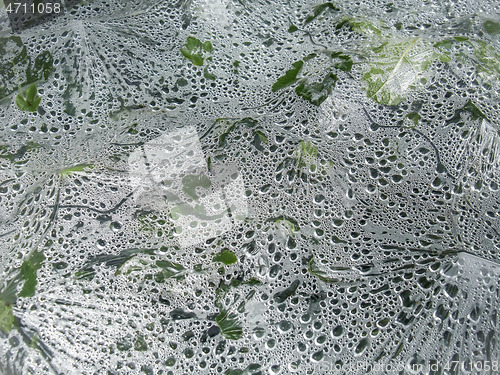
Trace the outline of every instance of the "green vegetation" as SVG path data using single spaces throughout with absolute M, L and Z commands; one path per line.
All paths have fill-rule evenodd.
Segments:
M 27 260 L 23 262 L 20 270 L 22 277 L 25 281 L 23 287 L 18 296 L 21 297 L 30 297 L 34 296 L 37 283 L 37 278 L 36 274 L 37 270 L 41 267 L 45 257 L 42 252 L 35 251 Z
M 222 310 L 215 318 L 216 322 L 220 329 L 222 335 L 226 338 L 232 340 L 237 340 L 241 338 L 243 334 L 242 328 L 237 319 L 237 316 L 224 310 Z
M 24 97 L 19 94 L 16 98 L 16 106 L 22 111 L 26 111 L 33 112 L 37 111 L 38 108 L 41 101 L 41 97 L 37 96 L 37 88 L 35 83 L 28 88 L 26 92 L 26 96 Z
M 202 42 L 198 39 L 190 35 L 187 39 L 184 47 L 180 49 L 181 54 L 190 61 L 196 66 L 203 66 L 205 61 L 205 60 L 210 61 L 212 60 L 211 54 L 213 50 L 213 44 L 209 41 Z M 205 78 L 211 80 L 215 80 L 217 77 L 208 70 L 208 65 L 206 65 L 203 70 L 203 74 Z
M 214 255 L 213 261 L 216 262 L 221 262 L 225 265 L 230 265 L 236 263 L 238 259 L 234 253 L 228 250 L 225 250 L 220 253 L 215 256 Z
M 45 51 L 36 56 L 33 64 L 25 46 L 19 36 L 0 37 L 0 101 L 8 97 L 20 88 L 26 90 L 26 97 L 18 95 L 16 99 L 16 104 L 22 111 L 36 111 L 41 99 L 36 97 L 37 91 L 36 84 L 47 80 L 53 70 L 53 59 L 50 51 Z
M 86 172 L 91 169 L 93 169 L 93 165 L 91 164 L 79 164 L 72 167 L 69 167 L 62 170 L 59 173 L 61 176 L 66 177 L 74 173 L 79 172 Z

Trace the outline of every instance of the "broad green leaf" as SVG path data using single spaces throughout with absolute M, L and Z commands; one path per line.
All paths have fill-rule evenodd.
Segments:
M 22 111 L 30 111 L 30 107 L 28 103 L 21 95 L 17 95 L 16 100 L 15 102 L 17 107 Z
M 314 9 L 313 14 L 310 15 L 305 19 L 304 24 L 308 24 L 317 18 L 320 14 L 326 10 L 340 11 L 340 9 L 335 6 L 331 2 L 328 2 L 317 5 Z
M 228 250 L 225 250 L 220 253 L 214 256 L 213 261 L 216 262 L 221 262 L 226 265 L 230 265 L 236 263 L 238 259 L 234 253 Z
M 336 83 L 338 79 L 336 75 L 332 73 L 327 74 L 322 82 L 316 82 L 308 83 L 305 79 L 296 87 L 295 91 L 297 95 L 308 101 L 313 104 L 318 106 L 322 104 L 330 94 Z M 352 61 L 351 64 L 352 67 Z
M 42 252 L 35 251 L 27 260 L 23 262 L 20 269 L 22 278 L 24 279 L 24 283 L 23 287 L 18 296 L 21 297 L 30 297 L 35 294 L 35 290 L 37 283 L 37 278 L 36 271 L 41 267 L 45 257 Z
M 367 69 L 362 78 L 367 84 L 367 95 L 379 103 L 389 105 L 398 105 L 405 97 L 409 89 L 419 86 L 423 77 L 423 73 L 428 69 L 432 62 L 439 58 L 442 54 L 437 51 L 429 42 L 420 38 L 415 38 L 408 40 L 403 40 L 397 41 L 384 45 L 381 51 L 366 65 Z
M 200 40 L 192 36 L 189 36 L 186 41 L 186 48 L 190 51 L 195 51 L 199 48 L 201 44 Z
M 196 193 L 196 187 L 201 187 L 207 189 L 211 186 L 211 182 L 209 178 L 204 174 L 203 173 L 196 175 L 187 175 L 183 177 L 182 182 L 183 186 L 182 190 L 186 195 L 194 200 L 200 199 Z
M 227 310 L 223 310 L 216 316 L 215 320 L 221 331 L 221 334 L 227 339 L 233 340 L 237 340 L 241 338 L 243 334 L 242 328 L 240 324 L 237 320 L 235 314 L 229 314 Z
M 76 172 L 85 172 L 89 169 L 93 169 L 93 165 L 91 164 L 77 164 L 79 165 L 74 165 L 76 166 L 66 168 L 60 171 L 59 174 L 64 177 L 64 176 L 68 176 Z
M 463 109 L 468 111 L 471 113 L 473 121 L 474 120 L 476 120 L 480 118 L 488 120 L 485 114 L 470 100 L 465 105 Z
M 203 44 L 203 49 L 206 53 L 207 52 L 211 53 L 213 49 L 213 46 L 211 42 L 209 41 L 205 41 Z
M 27 89 L 26 94 L 26 98 L 24 98 L 20 95 L 17 95 L 16 100 L 16 106 L 22 111 L 28 111 L 33 112 L 37 110 L 41 100 L 41 97 L 37 97 L 37 88 L 35 83 Z
M 281 77 L 274 83 L 272 87 L 272 91 L 275 92 L 279 90 L 289 86 L 298 81 L 297 76 L 300 71 L 301 70 L 304 63 L 301 59 L 292 64 L 294 68 L 289 70 L 285 72 L 285 75 Z
M 298 30 L 298 27 L 295 25 L 293 24 L 292 23 L 288 29 L 288 32 L 292 33 Z
M 12 304 L 7 303 L 0 299 L 0 330 L 7 334 L 10 332 L 13 327 L 15 322 L 15 318 L 13 314 Z
M 185 48 L 181 48 L 181 50 L 180 50 L 183 56 L 190 60 L 194 65 L 198 66 L 202 66 L 204 61 L 203 57 L 201 55 L 194 53 L 190 53 L 192 52 Z
M 37 89 L 36 84 L 34 84 L 30 86 L 26 92 L 26 101 L 30 103 L 33 103 L 36 98 L 37 94 Z

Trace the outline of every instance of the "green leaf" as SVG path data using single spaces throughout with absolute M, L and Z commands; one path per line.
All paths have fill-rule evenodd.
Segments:
M 19 82 L 25 81 L 25 77 L 21 75 L 21 72 L 25 72 L 30 64 L 30 59 L 27 54 L 26 48 L 23 44 L 20 37 L 16 36 L 11 36 L 4 38 L 0 38 L 0 100 L 8 96 L 13 92 L 17 90 Z
M 24 98 L 20 95 L 17 95 L 16 100 L 16 106 L 22 111 L 28 111 L 33 112 L 37 110 L 40 103 L 41 99 L 40 97 L 36 97 L 37 93 L 37 88 L 35 83 L 27 89 L 26 94 L 26 98 Z
M 72 173 L 79 172 L 85 172 L 89 169 L 93 169 L 93 165 L 89 164 L 79 164 L 74 166 L 66 168 L 60 171 L 59 174 L 64 177 L 67 176 L 71 175 Z
M 366 19 L 356 18 L 349 18 L 345 21 L 347 21 L 353 31 L 357 32 L 358 34 L 367 35 L 373 34 L 374 35 L 381 36 L 382 34 L 381 30 L 375 26 L 372 22 Z
M 318 5 L 314 8 L 313 14 L 308 16 L 305 20 L 304 25 L 308 24 L 318 17 L 321 13 L 327 9 L 329 9 L 335 11 L 340 11 L 340 9 L 335 6 L 331 2 L 327 2 L 322 4 Z
M 20 95 L 17 95 L 16 100 L 16 106 L 22 111 L 29 111 L 29 105 L 25 99 Z
M 202 66 L 204 61 L 203 57 L 201 55 L 197 54 L 192 54 L 189 50 L 185 48 L 181 48 L 181 51 L 182 55 L 192 62 L 194 65 L 198 66 Z
M 350 72 L 352 69 L 353 63 L 352 59 L 349 56 L 343 55 L 340 57 L 344 60 L 340 62 L 334 64 L 334 67 L 341 70 L 345 72 Z
M 211 182 L 209 178 L 204 174 L 203 173 L 196 175 L 187 175 L 183 177 L 182 182 L 183 186 L 182 190 L 186 195 L 194 200 L 200 199 L 196 193 L 196 187 L 201 187 L 206 189 L 211 186 Z
M 29 102 L 33 103 L 37 95 L 37 89 L 36 84 L 33 84 L 27 89 L 26 94 L 26 101 Z
M 138 335 L 135 340 L 134 343 L 134 350 L 139 351 L 147 351 L 148 347 L 146 341 L 145 341 L 143 336 L 139 335 Z
M 296 87 L 295 91 L 297 95 L 308 101 L 313 104 L 318 106 L 322 104 L 327 98 L 330 94 L 336 83 L 338 78 L 335 74 L 331 73 L 325 76 L 322 82 L 316 82 L 308 83 L 305 79 Z M 352 61 L 351 64 L 352 67 Z
M 484 22 L 483 25 L 484 28 L 487 33 L 494 36 L 500 33 L 500 23 L 492 21 L 493 20 L 488 20 Z
M 255 130 L 257 131 L 254 131 L 254 138 L 252 142 L 252 145 L 257 149 L 260 151 L 264 151 L 264 148 L 262 147 L 262 143 L 266 143 L 267 144 L 269 142 L 267 137 L 266 136 L 262 131 L 259 130 Z
M 11 331 L 15 323 L 15 316 L 14 318 L 13 312 L 12 305 L 0 299 L 0 330 L 7 334 Z
M 41 266 L 45 258 L 42 252 L 35 251 L 27 260 L 22 263 L 21 268 L 21 275 L 25 282 L 24 283 L 23 287 L 18 296 L 21 297 L 30 297 L 35 294 L 35 290 L 37 283 L 37 279 L 36 272 Z
M 308 141 L 306 143 L 303 139 L 299 144 L 298 148 L 294 152 L 296 163 L 298 168 L 302 168 L 308 166 L 314 161 L 318 154 L 318 150 L 316 146 L 312 142 Z
M 289 287 L 274 294 L 273 299 L 278 303 L 283 303 L 284 301 L 295 293 L 297 289 L 300 284 L 300 280 L 295 280 Z
M 419 121 L 421 117 L 418 112 L 412 112 L 406 115 L 406 116 L 409 120 L 413 122 L 415 126 L 417 126 Z
M 208 71 L 208 66 L 205 66 L 204 71 L 204 76 L 206 79 L 215 80 L 216 78 L 216 76 Z
M 213 46 L 211 42 L 209 41 L 205 41 L 203 44 L 203 49 L 206 53 L 207 52 L 211 53 L 213 49 Z
M 450 40 L 446 40 L 447 39 L 434 43 L 433 47 L 434 46 L 436 48 L 443 48 L 449 50 L 452 48 L 453 44 L 454 43 Z
M 238 259 L 234 253 L 228 250 L 225 250 L 220 253 L 214 256 L 213 261 L 216 262 L 221 262 L 226 265 L 230 265 L 236 263 Z
M 161 261 L 156 261 L 156 265 L 163 270 L 155 275 L 155 280 L 160 283 L 166 279 L 171 278 L 179 280 L 183 280 L 185 278 L 186 270 L 181 264 L 163 260 L 159 260 Z
M 288 32 L 292 33 L 298 30 L 298 27 L 295 25 L 293 24 L 292 23 L 288 29 Z
M 252 128 L 259 122 L 251 117 L 246 117 L 241 120 L 233 122 L 228 118 L 220 118 L 216 120 L 216 124 L 220 124 L 219 127 L 223 127 L 228 126 L 226 130 L 219 136 L 219 140 L 218 144 L 220 148 L 226 145 L 226 138 L 230 133 L 241 125 L 245 125 L 250 128 Z
M 465 104 L 465 105 L 463 109 L 468 111 L 471 113 L 473 121 L 474 120 L 476 120 L 480 118 L 488 120 L 485 114 L 470 100 Z
M 237 340 L 241 338 L 243 334 L 242 327 L 236 319 L 236 314 L 229 314 L 226 310 L 222 310 L 216 317 L 215 320 L 221 331 L 221 334 L 227 339 L 233 340 Z
M 304 63 L 302 60 L 300 60 L 296 62 L 291 65 L 295 68 L 286 71 L 285 75 L 281 77 L 274 83 L 272 87 L 272 91 L 275 92 L 279 90 L 289 86 L 297 82 L 297 76 L 300 71 L 301 70 Z
M 500 55 L 497 51 L 495 47 L 484 41 L 478 40 L 476 44 L 474 44 L 474 53 L 478 61 L 476 64 L 477 71 L 483 78 L 488 79 L 494 78 L 495 79 L 500 79 Z
M 397 105 L 404 99 L 407 92 L 410 88 L 414 88 L 420 84 L 423 74 L 429 67 L 431 63 L 442 55 L 428 42 L 419 38 L 412 39 L 393 42 L 383 46 L 382 50 L 366 66 L 370 69 L 363 75 L 362 80 L 367 83 L 367 95 L 379 103 L 389 105 Z
M 33 70 L 28 67 L 27 74 L 27 78 L 25 84 L 27 84 L 41 80 L 47 80 L 53 70 L 53 58 L 49 51 L 44 51 L 37 56 L 34 63 Z
M 201 44 L 200 40 L 192 36 L 189 36 L 186 41 L 186 48 L 190 51 L 195 51 L 199 48 Z

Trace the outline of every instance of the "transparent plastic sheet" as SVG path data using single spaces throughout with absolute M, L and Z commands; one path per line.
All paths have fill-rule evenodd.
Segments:
M 348 4 L 332 2 L 201 1 L 131 2 L 92 1 L 66 5 L 65 12 L 47 22 L 11 28 L 6 6 L 0 10 L 0 328 L 0 372 L 8 374 L 280 374 L 498 373 L 500 357 L 498 326 L 499 264 L 499 185 L 498 150 L 500 54 L 500 5 L 496 2 L 369 2 Z

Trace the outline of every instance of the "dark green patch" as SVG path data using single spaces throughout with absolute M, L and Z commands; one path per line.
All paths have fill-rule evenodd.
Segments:
M 313 14 L 310 15 L 305 19 L 304 24 L 308 24 L 317 18 L 320 14 L 326 10 L 339 11 L 341 10 L 335 6 L 331 2 L 327 2 L 316 6 L 313 11 Z
M 225 250 L 220 253 L 214 256 L 213 261 L 216 262 L 221 262 L 226 265 L 230 265 L 236 263 L 238 259 L 234 253 L 228 250 Z
M 417 126 L 419 121 L 421 117 L 418 112 L 412 112 L 406 115 L 406 116 L 409 120 L 413 122 L 415 126 Z
M 209 41 L 205 41 L 203 44 L 203 50 L 206 52 L 211 53 L 213 49 L 213 46 L 211 42 Z
M 487 118 L 483 112 L 470 100 L 465 104 L 465 105 L 463 109 L 469 112 L 472 116 L 473 120 L 476 120 L 480 118 L 483 119 L 487 119 Z
M 35 251 L 27 260 L 22 263 L 21 268 L 21 276 L 25 281 L 23 287 L 18 296 L 21 297 L 29 297 L 34 296 L 37 283 L 37 278 L 36 271 L 41 267 L 45 257 L 42 252 Z
M 301 59 L 292 64 L 293 68 L 285 72 L 285 75 L 281 77 L 274 83 L 272 87 L 272 91 L 275 92 L 279 90 L 289 86 L 297 82 L 297 76 L 300 71 L 301 70 L 304 63 Z
M 296 94 L 306 100 L 313 104 L 318 106 L 322 104 L 330 94 L 336 83 L 338 78 L 335 74 L 331 73 L 327 74 L 322 82 L 315 82 L 309 83 L 305 80 L 298 85 L 295 90 Z
M 285 289 L 274 294 L 273 299 L 278 303 L 283 303 L 284 301 L 295 293 L 297 289 L 300 284 L 300 280 L 295 280 L 289 287 Z
M 489 34 L 494 36 L 500 33 L 500 23 L 492 21 L 493 20 L 486 20 L 483 25 L 486 32 Z
M 181 264 L 163 260 L 159 260 L 161 261 L 156 261 L 156 265 L 162 269 L 162 270 L 155 275 L 155 280 L 160 283 L 165 281 L 166 279 L 171 278 L 181 280 L 185 278 L 186 270 Z
M 206 79 L 215 80 L 216 80 L 216 76 L 208 71 L 208 66 L 205 66 L 204 71 L 204 76 Z
M 262 143 L 268 144 L 267 143 L 269 142 L 267 137 L 266 136 L 262 131 L 258 130 L 257 129 L 254 133 L 254 138 L 252 142 L 252 144 L 256 149 L 260 151 L 264 151 L 264 146 L 263 148 Z
M 7 303 L 1 299 L 0 300 L 0 330 L 7 334 L 11 331 L 15 323 L 15 316 L 14 318 L 12 306 L 10 303 Z
M 237 340 L 241 338 L 243 334 L 242 328 L 240 324 L 237 320 L 235 314 L 229 314 L 226 310 L 222 310 L 215 318 L 216 322 L 220 329 L 222 335 L 227 339 L 233 340 Z

